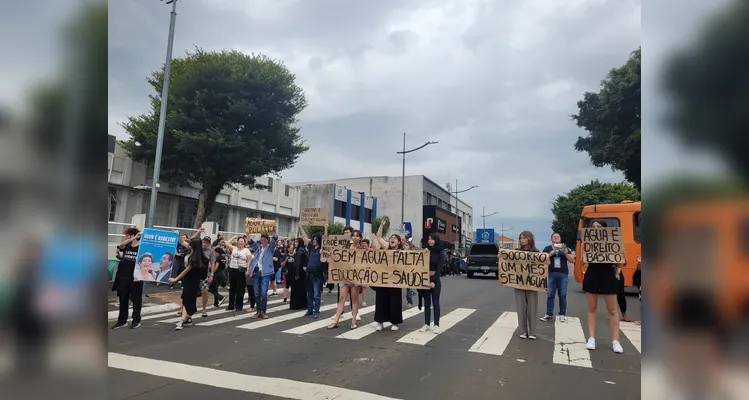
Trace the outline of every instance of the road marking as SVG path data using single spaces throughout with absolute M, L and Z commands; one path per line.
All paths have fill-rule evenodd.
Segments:
M 441 318 L 440 319 L 440 328 L 442 332 L 446 331 L 476 311 L 475 309 L 458 308 Z M 424 346 L 438 335 L 431 331 L 421 332 L 418 329 L 404 336 L 397 341 L 399 343 L 406 343 Z
M 256 313 L 250 313 L 245 310 L 241 310 L 232 316 L 204 322 L 196 323 L 196 326 L 213 326 L 221 324 L 247 319 L 252 317 Z M 266 313 L 273 313 L 275 312 L 289 310 L 289 304 L 282 304 L 282 305 L 268 309 Z
M 375 322 L 369 324 L 360 326 L 356 329 L 347 331 L 335 337 L 340 339 L 357 340 L 361 339 L 367 336 L 376 332 L 375 326 L 378 324 Z M 402 316 L 404 321 L 409 318 L 422 313 L 422 311 L 416 308 L 412 308 L 402 312 Z M 383 328 L 387 329 L 392 325 L 389 323 L 385 323 Z
M 477 340 L 468 351 L 473 352 L 491 355 L 502 355 L 513 337 L 516 330 L 518 328 L 517 313 L 513 312 L 504 312 L 484 333 L 482 337 Z
M 259 328 L 269 326 L 278 323 L 304 317 L 307 311 L 302 311 L 302 312 L 286 314 L 280 316 L 262 320 L 243 325 L 237 326 L 237 328 L 254 330 Z M 338 304 L 330 304 L 320 308 L 320 312 L 331 310 L 336 308 Z
M 332 321 L 325 319 L 324 320 L 320 320 L 304 325 L 284 331 L 282 333 L 297 334 L 303 334 L 327 327 L 327 326 L 332 324 L 334 321 L 330 322 Z M 374 311 L 374 306 L 369 306 L 358 310 L 358 316 L 365 315 Z M 339 322 L 344 322 L 352 319 L 352 313 L 348 312 L 341 315 Z
M 225 309 L 217 310 L 214 308 L 212 312 L 209 308 L 209 316 L 233 312 Z M 157 323 L 175 323 L 179 321 L 182 317 L 175 317 L 161 321 L 157 321 Z M 272 305 L 282 303 L 283 299 L 278 299 L 280 300 L 269 301 L 267 305 Z M 245 308 L 238 310 L 233 311 L 238 314 L 243 314 L 253 315 L 246 312 Z M 228 322 L 233 319 L 237 319 L 238 317 L 229 318 L 221 319 L 221 323 Z M 209 322 L 220 321 L 218 320 L 214 320 Z M 203 323 L 200 323 L 196 325 L 203 325 Z M 275 308 L 272 310 L 276 310 L 280 308 Z
M 161 313 L 171 311 L 175 311 L 180 308 L 181 308 L 181 304 L 171 303 L 164 304 L 154 305 L 142 307 L 141 311 L 141 315 L 147 315 L 157 313 Z M 108 320 L 114 319 L 118 318 L 119 310 L 108 311 Z M 129 306 L 128 310 L 129 318 L 132 318 L 132 306 Z
M 553 360 L 555 364 L 569 365 L 587 368 L 592 368 L 592 364 L 590 356 L 590 351 L 586 349 L 586 338 L 579 318 L 566 316 L 566 322 L 562 322 L 557 318 L 554 325 L 555 329 L 555 344 Z
M 109 352 L 108 357 L 108 367 L 113 368 L 167 378 L 224 389 L 239 391 L 249 393 L 255 393 L 282 398 L 304 400 L 324 400 L 328 399 L 345 400 L 397 400 L 397 399 L 366 392 L 313 383 L 308 383 L 286 379 L 249 375 L 165 361 L 119 354 Z
M 620 329 L 636 349 L 637 351 L 641 353 L 641 326 L 631 322 L 620 322 Z

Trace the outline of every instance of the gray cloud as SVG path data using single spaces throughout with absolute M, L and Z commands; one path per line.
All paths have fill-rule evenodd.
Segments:
M 486 220 L 492 227 L 511 220 L 514 230 L 534 229 L 541 238 L 550 234 L 550 203 L 557 194 L 595 178 L 610 181 L 622 181 L 621 174 L 591 167 L 587 155 L 574 152 L 573 143 L 582 132 L 569 119 L 584 91 L 593 91 L 609 69 L 622 64 L 640 43 L 640 0 L 527 0 L 522 2 L 477 0 L 459 2 L 418 0 L 363 2 L 335 1 L 217 1 L 179 2 L 174 52 L 177 57 L 196 45 L 208 49 L 232 48 L 247 52 L 262 52 L 284 61 L 297 76 L 299 84 L 306 90 L 311 106 L 301 116 L 302 132 L 312 147 L 292 170 L 283 172 L 284 179 L 296 181 L 372 175 L 400 175 L 400 158 L 396 153 L 402 145 L 402 132 L 408 133 L 407 147 L 414 147 L 429 139 L 441 142 L 408 156 L 407 174 L 425 174 L 440 184 L 459 179 L 459 186 L 481 186 L 460 196 L 474 205 L 475 225 L 480 226 L 481 207 L 501 215 Z M 170 7 L 155 1 L 110 2 L 110 133 L 123 138 L 125 134 L 116 124 L 126 116 L 146 111 L 150 88 L 143 79 L 164 61 Z

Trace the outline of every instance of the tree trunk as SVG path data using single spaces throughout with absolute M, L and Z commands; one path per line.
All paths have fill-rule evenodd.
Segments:
M 196 214 L 195 225 L 195 229 L 200 228 L 212 211 L 217 196 L 221 190 L 221 186 L 202 185 L 203 186 L 199 193 L 199 200 Z M 218 227 L 220 229 L 226 227 Z

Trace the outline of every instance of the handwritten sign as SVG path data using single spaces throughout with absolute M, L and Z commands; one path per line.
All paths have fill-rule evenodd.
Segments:
M 582 259 L 584 263 L 598 263 L 621 264 L 625 263 L 625 258 L 623 238 L 619 227 L 613 227 L 611 228 L 586 228 L 582 230 Z
M 246 218 L 245 223 L 245 232 L 249 235 L 253 234 L 272 233 L 276 232 L 277 228 L 275 220 L 269 220 L 250 218 Z
M 350 235 L 330 235 L 323 237 L 323 240 L 321 254 L 321 262 L 327 262 L 329 257 L 330 252 L 334 249 L 349 249 L 352 244 L 351 240 Z
M 328 223 L 328 210 L 324 208 L 304 208 L 301 213 L 300 222 L 302 226 L 323 226 Z
M 430 255 L 428 251 L 373 250 L 340 249 L 334 248 L 329 254 L 329 282 L 333 283 L 350 284 L 380 287 L 429 289 L 429 261 Z
M 550 259 L 547 253 L 502 249 L 499 256 L 500 261 L 499 270 L 499 280 L 501 285 L 520 289 L 544 292 L 548 292 L 548 266 Z

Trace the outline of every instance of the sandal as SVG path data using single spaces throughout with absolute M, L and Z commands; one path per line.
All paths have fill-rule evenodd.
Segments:
M 204 312 L 203 314 L 202 312 L 202 317 L 208 317 L 208 313 Z
M 333 323 L 334 324 L 330 324 L 327 328 L 328 329 L 335 329 L 339 327 L 339 324 Z
M 358 325 L 355 323 L 354 322 L 351 326 L 351 328 L 352 330 L 358 328 Z

